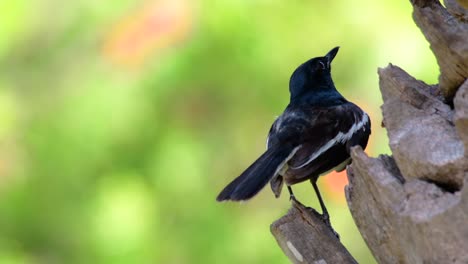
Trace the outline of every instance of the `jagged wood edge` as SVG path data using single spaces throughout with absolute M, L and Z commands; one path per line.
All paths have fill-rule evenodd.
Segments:
M 468 75 L 468 50 L 466 36 L 468 36 L 468 25 L 465 20 L 453 15 L 443 7 L 438 0 L 411 0 L 413 7 L 413 19 L 424 35 L 429 43 L 439 65 L 440 70 L 439 83 L 440 90 L 448 102 L 451 102 L 458 88 L 466 79 Z M 460 12 L 453 9 L 455 5 L 457 8 L 465 5 L 467 1 L 458 1 L 458 4 L 451 0 L 447 0 L 448 6 L 452 8 L 452 12 Z
M 306 207 L 297 201 L 292 200 L 292 206 L 286 215 L 275 221 L 270 228 L 273 235 L 283 251 L 293 263 L 357 263 L 333 232 L 324 222 L 321 216 L 314 209 Z
M 414 11 L 413 16 L 416 22 L 429 42 L 436 57 L 441 71 L 439 86 L 428 93 L 440 92 L 447 102 L 451 101 L 461 83 L 465 82 L 467 69 L 466 64 L 468 60 L 466 50 L 459 42 L 464 40 L 463 34 L 468 31 L 463 19 L 454 20 L 456 17 L 447 12 L 438 1 L 430 0 L 413 0 Z M 432 261 L 439 258 L 443 261 L 450 260 L 455 263 L 468 260 L 466 255 L 455 255 L 463 251 L 456 250 L 453 254 L 453 248 L 446 249 L 444 254 L 433 254 L 438 252 L 430 249 L 414 250 L 410 241 L 401 241 L 398 248 L 381 248 L 387 242 L 401 240 L 391 238 L 390 227 L 394 226 L 390 220 L 384 215 L 374 218 L 374 222 L 369 225 L 361 223 L 358 211 L 362 213 L 362 219 L 369 220 L 370 209 L 381 210 L 378 203 L 379 191 L 375 195 L 373 200 L 368 197 L 372 190 L 379 190 L 379 188 L 372 189 L 356 188 L 357 184 L 353 185 L 352 180 L 356 178 L 352 168 L 348 172 L 350 183 L 346 189 L 346 193 L 350 209 L 357 224 L 363 236 L 379 262 L 389 263 L 415 263 L 415 260 Z M 312 243 L 312 247 L 302 246 L 306 244 L 301 238 L 308 238 L 304 241 L 320 241 L 324 238 L 328 238 L 330 234 L 311 236 L 309 223 L 314 223 L 325 228 L 329 228 L 318 218 L 312 222 L 308 221 L 297 205 L 293 204 L 291 210 L 283 217 L 272 224 L 271 230 L 286 255 L 295 263 L 312 263 L 322 260 L 326 261 L 324 257 L 334 246 L 340 248 L 341 243 L 333 242 L 324 249 L 306 259 L 300 252 L 311 253 L 325 243 Z M 394 185 L 399 183 L 404 186 L 405 181 L 395 164 L 392 158 L 381 157 L 380 171 L 385 171 L 393 176 L 386 178 L 382 184 L 387 185 L 390 181 Z M 423 192 L 413 191 L 418 197 L 427 198 L 426 195 L 443 195 L 444 191 L 434 184 L 417 179 L 411 181 L 424 185 L 430 192 Z M 403 198 L 405 193 L 401 187 L 393 187 L 393 197 Z M 462 190 L 454 194 L 445 193 L 445 197 L 449 197 L 454 201 L 461 197 Z M 400 237 L 415 237 L 411 224 L 409 230 Z M 460 232 L 455 235 L 461 236 L 461 241 L 468 242 L 468 233 Z M 461 210 L 461 215 L 455 219 L 466 220 L 466 210 Z M 465 191 L 462 204 L 468 204 L 468 196 Z M 351 197 L 367 197 L 360 200 L 360 203 Z M 445 46 L 451 45 L 451 50 L 446 54 Z M 352 189 L 362 189 L 360 196 Z M 406 210 L 403 203 L 399 203 L 400 210 Z M 358 160 L 355 151 L 353 151 L 352 158 Z M 455 61 L 455 67 L 446 61 L 451 62 Z M 346 256 L 350 253 L 343 247 Z M 411 220 L 417 219 L 417 216 L 412 215 Z M 350 263 L 356 262 L 351 256 Z M 410 187 L 420 185 L 411 183 Z M 366 208 L 360 211 L 356 208 Z M 374 230 L 367 231 L 365 227 Z M 365 172 L 358 171 L 358 175 Z M 346 263 L 342 259 L 339 263 Z M 382 196 L 384 200 L 389 197 Z M 302 245 L 299 250 L 297 245 Z M 412 249 L 409 253 L 406 249 Z M 448 120 L 452 116 L 447 116 Z M 420 232 L 415 235 L 420 236 Z M 298 252 L 301 257 L 297 257 Z
M 463 182 L 464 174 L 462 169 L 468 165 L 465 157 L 463 144 L 454 126 L 453 120 L 454 112 L 449 105 L 445 104 L 439 97 L 435 96 L 437 87 L 430 86 L 414 78 L 397 66 L 390 65 L 387 67 L 379 70 L 379 84 L 384 103 L 382 107 L 383 117 L 383 122 L 388 132 L 390 148 L 401 173 L 407 177 L 431 180 L 449 189 L 459 190 Z M 457 100 L 457 105 L 463 105 Z
M 454 1 L 447 0 L 449 13 L 436 0 L 413 0 L 414 11 L 413 18 L 430 44 L 440 67 L 439 86 L 429 86 L 416 80 L 400 69 L 396 69 L 391 65 L 383 70 L 379 70 L 381 81 L 380 85 L 384 99 L 384 124 L 388 125 L 390 141 L 394 141 L 392 150 L 398 152 L 398 163 L 393 157 L 381 156 L 376 159 L 370 158 L 359 148 L 353 149 L 351 154 L 353 162 L 348 170 L 349 184 L 346 188 L 347 201 L 353 217 L 366 242 L 377 260 L 382 263 L 468 263 L 468 252 L 464 249 L 468 243 L 468 167 L 459 150 L 464 148 L 456 141 L 464 143 L 466 157 L 468 125 L 468 97 L 466 76 L 468 72 L 468 45 L 466 37 L 468 30 L 464 17 L 465 11 L 456 10 L 467 1 L 459 1 L 460 5 L 454 5 Z M 425 173 L 418 172 L 417 167 L 422 168 L 420 164 L 412 170 L 410 164 L 416 160 L 407 158 L 414 146 L 409 147 L 400 141 L 408 136 L 411 131 L 402 129 L 406 121 L 417 122 L 416 116 L 426 117 L 428 121 L 436 121 L 439 125 L 439 131 L 445 131 L 451 134 L 450 140 L 456 143 L 453 148 L 457 151 L 453 161 L 434 165 L 435 169 L 445 173 L 449 180 L 452 172 L 458 173 L 458 177 L 450 180 L 459 184 L 455 190 L 424 177 Z M 419 147 L 431 151 L 423 144 L 428 142 L 423 128 L 420 137 L 411 138 L 420 142 Z M 442 101 L 451 104 L 454 96 L 455 110 L 450 109 L 450 105 L 445 105 Z M 397 107 L 403 107 L 412 112 L 399 111 Z M 444 96 L 444 100 L 438 100 L 438 91 Z M 444 180 L 441 176 L 438 180 Z M 426 122 L 425 126 L 431 125 Z
M 418 179 L 405 180 L 391 156 L 381 156 L 377 158 L 369 158 L 359 146 L 352 150 L 353 164 L 347 169 L 349 182 L 345 190 L 349 208 L 361 234 L 379 263 L 468 263 L 468 251 L 464 250 L 468 241 L 468 187 L 454 193 L 446 192 L 433 183 Z M 468 174 L 465 178 L 464 186 L 468 185 Z

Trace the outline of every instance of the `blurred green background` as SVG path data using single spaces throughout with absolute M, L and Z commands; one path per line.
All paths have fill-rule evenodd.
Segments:
M 287 211 L 289 204 L 287 194 L 276 200 L 268 187 L 247 204 L 216 203 L 215 198 L 219 191 L 264 151 L 267 132 L 275 117 L 280 114 L 288 102 L 288 80 L 294 69 L 309 58 L 323 55 L 335 46 L 342 46 L 333 64 L 333 75 L 337 88 L 372 115 L 373 131 L 367 151 L 370 155 L 389 152 L 385 132 L 380 126 L 381 120 L 377 70 L 390 62 L 400 66 L 416 77 L 430 83 L 436 83 L 437 65 L 424 38 L 412 21 L 410 1 L 334 0 L 326 1 L 224 0 L 98 1 L 19 0 L 0 2 L 0 263 L 289 263 L 269 232 L 269 225 Z M 334 173 L 319 180 L 334 226 L 353 255 L 362 263 L 374 262 L 347 209 L 343 190 L 347 175 Z M 298 200 L 319 209 L 312 187 L 305 183 L 295 187 Z

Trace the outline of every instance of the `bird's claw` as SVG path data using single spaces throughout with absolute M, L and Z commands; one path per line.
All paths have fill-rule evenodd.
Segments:
M 340 237 L 338 233 L 334 230 L 331 224 L 329 215 L 327 214 L 322 214 L 322 219 L 324 222 L 330 229 L 334 234 L 336 238 L 340 239 Z
M 297 201 L 294 195 L 290 195 L 289 200 L 292 201 L 296 201 L 297 203 Z

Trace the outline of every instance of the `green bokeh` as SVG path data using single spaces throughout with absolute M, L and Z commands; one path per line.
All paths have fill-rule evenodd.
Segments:
M 289 99 L 287 86 L 290 74 L 299 64 L 312 57 L 324 54 L 334 46 L 342 46 L 333 66 L 333 74 L 337 88 L 347 97 L 361 105 L 373 118 L 373 132 L 368 154 L 389 153 L 385 132 L 379 125 L 381 120 L 377 68 L 392 63 L 400 66 L 417 78 L 433 84 L 437 79 L 437 65 L 423 37 L 412 21 L 410 1 L 250 1 L 218 0 L 177 1 L 187 9 L 189 25 L 178 39 L 169 33 L 162 45 L 156 46 L 135 64 L 129 65 L 116 62 L 106 56 L 104 45 L 120 22 L 137 16 L 148 3 L 144 1 L 37 1 L 1 1 L 0 9 L 0 263 L 289 263 L 269 231 L 270 223 L 285 213 L 290 205 L 286 196 L 276 199 L 267 188 L 250 202 L 241 204 L 215 203 L 217 193 L 264 151 L 266 134 L 275 116 L 281 113 Z M 361 263 L 370 263 L 374 261 L 354 224 L 341 193 L 337 194 L 322 188 L 334 225 L 340 234 L 343 242 Z M 311 186 L 305 183 L 295 187 L 299 200 L 318 208 Z

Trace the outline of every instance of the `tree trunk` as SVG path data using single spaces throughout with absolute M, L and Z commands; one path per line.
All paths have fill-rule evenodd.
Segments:
M 353 162 L 348 168 L 349 184 L 346 188 L 346 196 L 351 213 L 364 239 L 379 263 L 468 263 L 468 150 L 468 117 L 468 0 L 445 0 L 445 8 L 437 0 L 413 0 L 413 18 L 430 44 L 440 68 L 439 84 L 431 86 L 415 79 L 397 66 L 390 65 L 378 71 L 383 102 L 383 125 L 387 128 L 392 156 L 381 155 L 377 158 L 370 158 L 358 147 L 353 149 L 351 154 Z M 321 263 L 316 260 L 323 260 L 327 263 L 336 263 L 329 253 L 342 247 L 338 240 L 330 240 L 336 245 L 327 245 L 324 249 L 316 250 L 320 245 L 303 246 L 306 237 L 313 236 L 315 240 L 322 241 L 331 235 L 326 232 L 312 234 L 304 226 L 311 223 L 292 210 L 287 215 L 272 225 L 272 231 L 280 245 L 293 262 L 299 263 L 286 245 L 288 241 L 295 241 L 294 245 L 300 255 L 307 256 L 301 263 Z M 298 232 L 277 232 L 275 228 L 281 221 L 288 222 L 288 230 L 302 230 Z M 325 225 L 317 217 L 313 225 Z M 351 264 L 354 259 L 347 259 Z

